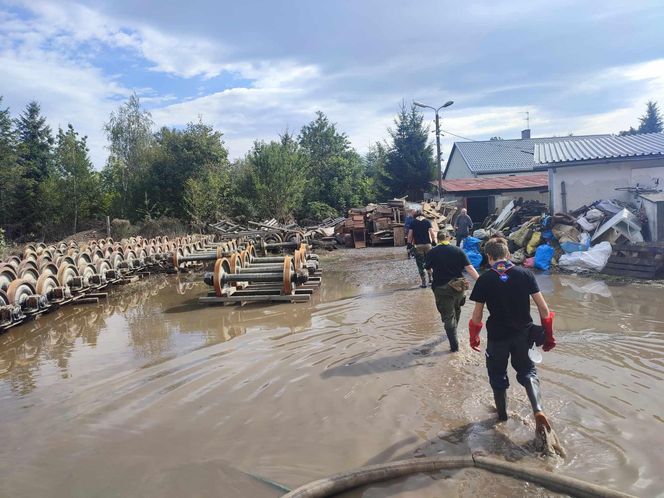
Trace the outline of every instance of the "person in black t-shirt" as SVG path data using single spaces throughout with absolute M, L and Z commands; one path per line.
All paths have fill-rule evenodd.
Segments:
M 437 308 L 441 316 L 452 353 L 458 351 L 457 327 L 460 316 L 461 308 L 465 302 L 465 290 L 469 287 L 462 275 L 464 268 L 476 281 L 479 275 L 468 259 L 464 251 L 450 243 L 451 236 L 445 230 L 441 230 L 438 234 L 439 245 L 431 249 L 426 256 L 426 268 L 433 271 L 433 277 L 432 286 Z
M 422 212 L 418 211 L 415 215 L 415 219 L 411 223 L 408 235 L 408 244 L 414 244 L 415 253 L 415 259 L 421 280 L 421 288 L 427 288 L 427 282 L 425 276 L 425 261 L 427 253 L 431 250 L 432 244 L 434 240 L 434 234 L 431 222 L 423 216 Z M 429 272 L 429 280 L 432 278 Z
M 550 428 L 542 407 L 539 381 L 534 363 L 527 354 L 533 341 L 541 345 L 543 335 L 543 350 L 548 351 L 555 347 L 555 340 L 553 336 L 553 325 L 554 313 L 550 311 L 540 291 L 533 274 L 527 269 L 514 266 L 509 260 L 509 252 L 505 239 L 490 239 L 484 247 L 491 269 L 479 277 L 469 298 L 476 303 L 469 325 L 471 348 L 479 352 L 480 339 L 479 334 L 483 325 L 482 321 L 483 309 L 486 303 L 490 313 L 487 323 L 487 346 L 485 354 L 490 384 L 493 390 L 499 420 L 507 420 L 507 402 L 506 391 L 509 386 L 507 371 L 508 360 L 511 355 L 511 363 L 517 374 L 517 381 L 525 388 L 533 410 L 538 431 Z M 534 325 L 530 313 L 530 300 L 531 296 L 537 306 L 541 319 L 542 327 Z

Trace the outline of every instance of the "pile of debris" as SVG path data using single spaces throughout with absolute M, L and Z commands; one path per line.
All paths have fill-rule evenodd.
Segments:
M 256 243 L 260 242 L 270 244 L 307 242 L 313 246 L 331 249 L 335 247 L 335 227 L 344 223 L 345 218 L 327 218 L 319 224 L 314 226 L 302 227 L 297 224 L 281 224 L 275 219 L 259 221 L 249 221 L 247 225 L 241 225 L 228 220 L 221 220 L 208 226 L 215 232 L 220 240 L 231 239 L 239 237 L 244 237 Z
M 374 246 L 383 245 L 403 246 L 407 235 L 404 226 L 407 216 L 415 211 L 422 211 L 423 215 L 431 221 L 433 229 L 436 233 L 440 227 L 450 224 L 453 217 L 457 210 L 456 201 L 415 204 L 406 202 L 406 196 L 377 204 L 372 203 L 362 208 L 353 208 L 349 210 L 348 216 L 342 224 L 337 225 L 335 232 L 338 242 L 348 247 L 362 248 L 368 245 Z
M 494 235 L 507 237 L 513 263 L 548 271 L 552 266 L 571 271 L 592 271 L 628 277 L 654 278 L 664 267 L 664 244 L 644 244 L 645 239 L 649 238 L 647 218 L 642 210 L 633 204 L 615 200 L 601 200 L 567 213 L 557 213 L 551 216 L 546 214 L 546 205 L 533 201 L 512 201 L 496 216 L 473 233 L 473 237 L 467 245 L 480 248 L 483 241 Z

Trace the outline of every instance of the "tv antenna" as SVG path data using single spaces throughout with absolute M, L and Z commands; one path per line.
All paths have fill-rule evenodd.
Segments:
M 525 112 L 521 112 L 527 117 L 525 117 L 527 124 L 526 129 L 530 129 L 529 111 L 523 111 Z

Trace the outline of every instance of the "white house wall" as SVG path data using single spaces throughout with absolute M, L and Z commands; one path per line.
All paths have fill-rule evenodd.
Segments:
M 602 199 L 617 199 L 625 201 L 635 201 L 634 193 L 614 190 L 617 188 L 635 186 L 637 181 L 641 185 L 659 180 L 660 188 L 664 188 L 664 159 L 659 160 L 629 160 L 584 166 L 557 167 L 552 170 L 552 184 L 550 188 L 552 192 L 553 208 L 555 212 L 562 211 L 561 182 L 565 181 L 566 193 L 566 206 L 569 211 Z
M 447 165 L 447 169 L 445 175 L 445 179 L 473 178 L 474 176 L 470 171 L 465 161 L 459 152 L 455 150 L 449 160 Z

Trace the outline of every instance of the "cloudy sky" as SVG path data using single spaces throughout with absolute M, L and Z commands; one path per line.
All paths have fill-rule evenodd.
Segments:
M 178 127 L 201 118 L 222 131 L 233 158 L 242 156 L 256 139 L 272 139 L 285 130 L 297 131 L 321 109 L 348 135 L 362 154 L 371 143 L 384 138 L 401 101 L 417 100 L 436 106 L 453 99 L 455 104 L 444 111 L 443 129 L 471 139 L 516 138 L 525 126 L 525 111 L 529 111 L 533 136 L 617 132 L 637 123 L 648 99 L 658 100 L 664 108 L 664 1 L 512 0 L 508 2 L 368 0 L 244 0 L 205 0 L 23 1 L 0 0 L 0 94 L 16 116 L 30 99 L 38 101 L 53 128 L 71 123 L 88 137 L 94 163 L 100 169 L 107 158 L 102 127 L 110 112 L 135 91 L 153 116 L 156 125 Z M 445 158 L 455 138 L 447 134 L 443 139 Z

